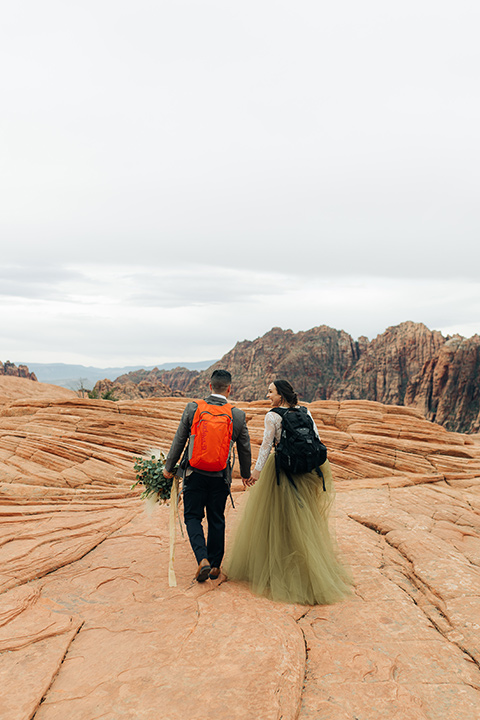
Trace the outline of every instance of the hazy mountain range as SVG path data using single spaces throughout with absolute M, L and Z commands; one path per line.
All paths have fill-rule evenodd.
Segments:
M 113 380 L 121 375 L 142 369 L 147 370 L 153 370 L 155 366 L 138 365 L 133 366 L 100 368 L 92 366 L 86 366 L 79 364 L 49 363 L 40 363 L 23 361 L 14 363 L 18 365 L 26 365 L 36 376 L 39 382 L 49 383 L 76 390 L 79 389 L 81 382 L 85 388 L 92 389 L 98 380 L 108 379 Z M 187 369 L 201 371 L 211 366 L 217 360 L 208 361 L 163 363 L 156 366 L 160 369 L 167 371 L 180 366 Z

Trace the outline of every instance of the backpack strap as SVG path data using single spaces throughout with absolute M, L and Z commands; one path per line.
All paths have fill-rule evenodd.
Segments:
M 224 472 L 224 478 L 227 485 L 229 491 L 229 495 L 231 503 L 233 509 L 235 509 L 234 501 L 231 490 L 233 468 L 235 464 L 236 457 L 235 456 L 234 438 L 233 435 L 233 407 L 230 403 L 226 403 L 230 409 L 232 422 L 232 434 L 227 462 Z
M 321 478 L 323 487 L 323 491 L 326 492 L 326 489 L 324 476 L 322 471 L 318 465 L 315 468 L 316 471 L 319 477 Z
M 279 460 L 275 451 L 275 466 L 277 486 L 281 485 L 280 484 L 280 471 Z M 272 412 L 279 415 L 282 419 L 287 409 L 277 407 L 273 407 L 267 412 Z M 276 448 L 277 443 L 274 437 L 274 447 Z
M 275 455 L 275 469 L 276 475 L 277 485 L 280 485 L 280 470 L 279 463 L 276 452 Z M 284 414 L 283 409 L 275 407 L 276 408 L 272 408 L 267 412 L 272 412 L 279 415 L 282 419 Z M 274 436 L 273 444 L 274 442 L 274 448 L 276 448 L 277 443 Z
M 282 418 L 282 422 L 287 412 L 288 413 L 290 409 L 291 408 L 274 407 L 276 408 L 272 408 L 267 412 L 272 412 L 279 415 Z
M 199 401 L 192 401 L 191 404 L 196 406 L 193 412 L 191 420 L 189 429 L 188 436 L 182 458 L 179 464 L 179 469 L 182 471 L 180 476 L 182 480 L 185 480 L 186 474 L 187 469 L 189 465 L 189 457 L 191 445 L 191 434 L 192 426 L 194 418 L 199 406 Z M 183 487 L 182 492 L 183 494 Z
M 229 456 L 227 462 L 227 466 L 225 469 L 225 481 L 228 487 L 229 491 L 229 495 L 233 510 L 235 507 L 234 502 L 231 490 L 231 485 L 233 469 L 235 462 L 235 450 L 233 440 L 233 434 L 231 442 Z M 230 468 L 230 483 L 228 478 L 227 469 L 231 459 L 230 453 L 232 453 L 233 457 Z
M 323 473 L 318 464 L 315 468 L 314 468 L 322 482 L 323 487 L 323 491 L 327 492 L 326 491 L 325 481 Z M 304 406 L 299 406 L 299 409 L 305 417 L 306 419 L 307 417 L 310 424 L 311 424 L 313 429 L 313 422 L 311 417 L 308 412 L 307 408 Z

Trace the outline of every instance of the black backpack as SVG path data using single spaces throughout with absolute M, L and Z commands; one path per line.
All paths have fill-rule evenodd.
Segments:
M 280 471 L 284 471 L 291 484 L 296 488 L 293 476 L 315 470 L 322 480 L 324 490 L 326 489 L 323 474 L 320 467 L 327 459 L 327 448 L 320 440 L 315 431 L 313 421 L 305 407 L 301 406 L 296 408 L 274 408 L 270 411 L 278 413 L 282 418 L 282 428 L 280 441 L 275 446 L 275 459 L 277 482 L 279 484 Z

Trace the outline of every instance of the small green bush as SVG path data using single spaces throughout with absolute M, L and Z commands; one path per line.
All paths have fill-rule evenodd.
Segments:
M 118 398 L 114 397 L 114 389 L 110 389 L 101 394 L 101 398 L 105 400 L 118 401 Z

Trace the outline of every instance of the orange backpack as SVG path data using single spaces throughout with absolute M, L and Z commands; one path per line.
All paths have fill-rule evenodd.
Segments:
M 196 469 L 211 472 L 218 472 L 226 469 L 232 443 L 233 423 L 231 404 L 211 405 L 202 400 L 197 400 L 197 407 L 192 422 L 190 440 L 190 452 L 189 465 Z

